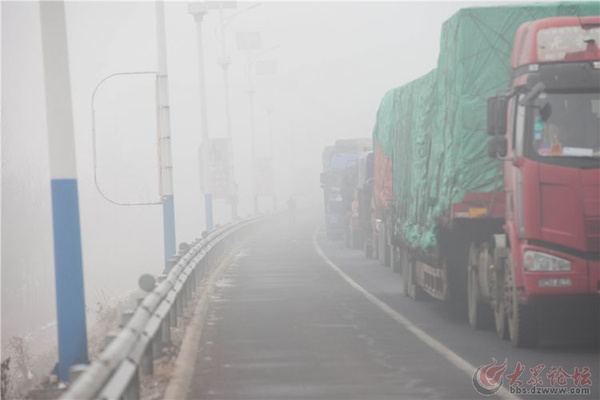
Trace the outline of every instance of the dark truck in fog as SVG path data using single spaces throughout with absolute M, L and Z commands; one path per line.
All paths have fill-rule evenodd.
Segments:
M 331 239 L 342 239 L 347 225 L 347 218 L 348 210 L 344 202 L 342 194 L 345 173 L 348 168 L 355 167 L 360 154 L 371 148 L 371 138 L 364 139 L 343 139 L 337 140 L 333 146 L 329 146 L 325 148 L 322 155 L 323 169 L 320 176 L 321 186 L 323 190 L 325 217 L 325 225 L 327 237 Z

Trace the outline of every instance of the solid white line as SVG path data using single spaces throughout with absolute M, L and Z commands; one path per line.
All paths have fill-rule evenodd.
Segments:
M 459 369 L 466 373 L 470 377 L 472 377 L 477 367 L 471 364 L 450 349 L 418 327 L 391 307 L 366 290 L 344 272 L 325 255 L 317 240 L 317 233 L 321 227 L 318 227 L 313 234 L 313 245 L 316 251 L 327 264 L 330 267 L 343 279 L 351 286 L 364 295 L 370 301 L 385 313 L 412 333 L 418 338 L 449 361 Z M 513 399 L 515 398 L 504 386 L 495 395 L 500 398 Z

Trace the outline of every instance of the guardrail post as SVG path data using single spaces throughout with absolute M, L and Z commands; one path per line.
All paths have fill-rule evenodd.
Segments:
M 152 341 L 154 348 L 153 347 L 154 354 L 156 358 L 160 358 L 162 355 L 163 341 L 162 334 L 162 330 L 160 327 L 156 332 L 153 341 Z
M 161 333 L 163 341 L 163 346 L 167 348 L 170 344 L 171 338 L 170 332 L 171 322 L 171 316 L 172 310 L 165 315 L 165 316 L 161 325 Z
M 205 254 L 197 263 L 196 268 L 198 271 L 200 276 L 203 277 L 205 276 Z
M 196 269 L 194 268 L 192 268 L 188 277 L 189 287 L 190 285 L 190 290 L 192 297 L 195 292 L 196 288 Z
M 201 271 L 202 265 L 200 261 L 198 261 L 195 268 L 196 274 L 195 286 L 198 288 L 200 285 L 202 278 L 202 269 Z
M 143 375 L 152 375 L 154 370 L 153 366 L 154 358 L 153 349 L 153 345 L 152 340 L 148 345 L 140 361 L 140 373 Z
M 151 345 L 152 343 L 152 348 L 153 358 L 160 358 L 162 355 L 162 341 L 160 335 L 161 337 L 162 330 L 159 329 L 156 333 L 154 340 L 152 340 Z
M 132 379 L 129 383 L 125 391 L 122 396 L 122 400 L 139 400 L 141 397 L 140 389 L 139 368 L 138 368 Z
M 189 287 L 187 279 L 183 282 L 182 289 L 180 295 L 180 296 L 182 299 L 182 308 L 185 308 L 187 305 L 189 301 L 189 297 L 188 290 Z
M 170 326 L 176 328 L 177 326 L 178 317 L 177 306 L 177 301 L 178 300 L 174 299 L 170 309 L 169 314 Z
M 190 270 L 190 273 L 189 273 L 186 281 L 188 297 L 188 302 L 190 302 L 193 296 L 194 289 L 193 274 L 193 270 Z
M 177 311 L 177 317 L 182 317 L 183 315 L 183 302 L 181 294 L 179 294 L 176 298 L 175 302 L 175 306 Z

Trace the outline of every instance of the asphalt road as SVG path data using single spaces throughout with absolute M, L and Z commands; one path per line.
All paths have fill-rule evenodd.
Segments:
M 476 367 L 492 363 L 492 357 L 501 363 L 507 359 L 507 374 L 513 372 L 518 362 L 526 368 L 520 378 L 526 387 L 531 375 L 529 369 L 544 363 L 543 386 L 551 386 L 548 374 L 554 365 L 572 375 L 574 368 L 590 367 L 590 395 L 541 395 L 534 398 L 562 398 L 599 399 L 600 357 L 596 346 L 582 341 L 580 337 L 552 333 L 540 347 L 533 349 L 515 349 L 497 338 L 494 332 L 472 332 L 462 317 L 446 304 L 434 301 L 416 303 L 403 296 L 401 278 L 376 261 L 365 259 L 360 251 L 345 249 L 340 242 L 328 241 L 317 228 L 322 220 L 319 215 L 306 212 L 299 215 L 298 222 L 292 226 L 283 221 L 260 232 L 243 249 L 218 283 L 205 324 L 193 382 L 188 395 L 190 399 L 484 399 L 475 389 L 472 382 Z M 509 393 L 503 389 L 496 397 Z

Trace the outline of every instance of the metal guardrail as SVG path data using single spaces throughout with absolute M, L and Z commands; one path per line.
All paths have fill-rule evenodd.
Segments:
M 229 245 L 235 242 L 262 217 L 255 217 L 228 224 L 211 232 L 208 236 L 193 243 L 187 252 L 170 260 L 171 267 L 166 275 L 162 275 L 154 289 L 145 296 L 135 310 L 123 313 L 122 329 L 115 333 L 108 333 L 106 346 L 95 361 L 88 365 L 77 365 L 71 368 L 71 384 L 60 399 L 140 399 L 140 375 L 153 375 L 153 360 L 162 356 L 162 349 L 170 345 L 171 339 L 170 328 L 177 326 L 178 320 L 199 284 L 208 271 L 227 250 Z

